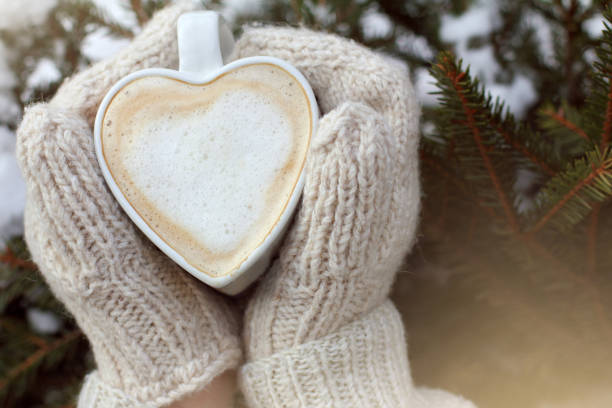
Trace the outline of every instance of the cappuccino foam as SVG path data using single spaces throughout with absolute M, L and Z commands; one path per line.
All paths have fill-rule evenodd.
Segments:
M 109 170 L 126 199 L 152 229 L 190 264 L 211 276 L 222 276 L 235 271 L 272 230 L 291 197 L 305 160 L 312 126 L 308 99 L 299 82 L 282 68 L 267 64 L 255 64 L 237 68 L 207 84 L 193 85 L 161 76 L 144 77 L 131 82 L 117 93 L 105 114 L 101 132 L 103 151 Z

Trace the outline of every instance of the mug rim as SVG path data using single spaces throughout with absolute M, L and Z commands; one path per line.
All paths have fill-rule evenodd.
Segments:
M 319 113 L 314 94 L 306 79 L 299 70 L 284 60 L 267 56 L 253 56 L 233 61 L 217 70 L 206 74 L 162 68 L 149 68 L 133 72 L 124 77 L 112 86 L 103 99 L 98 109 L 94 124 L 94 141 L 96 157 L 105 180 L 114 197 L 129 217 L 156 246 L 182 268 L 201 281 L 214 288 L 228 294 L 237 294 L 260 275 L 254 271 L 252 276 L 242 276 L 265 255 L 279 239 L 295 210 L 303 189 L 305 174 L 304 169 L 310 146 L 318 124 Z M 133 81 L 144 77 L 159 76 L 168 78 L 191 85 L 208 85 L 233 70 L 241 67 L 257 64 L 268 64 L 278 66 L 292 76 L 300 83 L 309 103 L 310 119 L 310 129 L 306 152 L 297 181 L 294 185 L 293 190 L 280 215 L 263 240 L 231 271 L 221 276 L 211 276 L 190 263 L 155 231 L 150 226 L 126 198 L 116 182 L 107 164 L 103 149 L 102 134 L 102 124 L 108 108 L 117 93 Z

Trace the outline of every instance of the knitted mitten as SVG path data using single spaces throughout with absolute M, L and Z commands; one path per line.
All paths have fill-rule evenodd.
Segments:
M 87 377 L 79 399 L 79 407 L 158 407 L 180 399 L 187 394 L 201 389 L 220 373 L 237 366 L 241 358 L 237 321 L 223 298 L 196 281 L 160 252 L 135 228 L 106 187 L 94 153 L 92 123 L 101 98 L 118 79 L 135 70 L 153 66 L 175 68 L 177 64 L 176 20 L 180 13 L 189 8 L 183 3 L 160 12 L 126 50 L 110 61 L 99 63 L 65 83 L 51 102 L 28 107 L 18 133 L 18 156 L 27 185 L 27 206 L 25 215 L 26 239 L 32 255 L 56 296 L 63 301 L 91 342 L 98 369 Z
M 419 109 L 407 73 L 403 67 L 345 39 L 300 29 L 280 28 L 253 28 L 246 31 L 237 44 L 234 56 L 271 55 L 291 62 L 304 74 L 312 86 L 323 115 L 307 161 L 305 187 L 300 208 L 276 261 L 254 294 L 246 312 L 244 337 L 248 362 L 240 371 L 241 387 L 251 407 L 473 407 L 471 403 L 441 391 L 413 388 L 401 318 L 388 297 L 395 273 L 414 240 L 419 210 L 420 195 L 417 154 Z

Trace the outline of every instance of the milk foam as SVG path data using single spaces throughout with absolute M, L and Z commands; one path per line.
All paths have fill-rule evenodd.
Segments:
M 207 111 L 199 109 L 181 118 L 181 122 L 175 123 L 167 117 L 154 118 L 143 127 L 141 136 L 146 143 L 130 143 L 123 153 L 123 160 L 135 183 L 159 210 L 166 214 L 180 214 L 180 225 L 213 251 L 224 252 L 235 250 L 264 209 L 266 191 L 288 159 L 291 148 L 291 131 L 289 121 L 283 117 L 283 112 L 263 96 L 247 90 L 241 90 L 222 95 Z M 172 178 L 182 182 L 168 182 L 167 173 L 172 173 Z
M 279 68 L 262 64 L 240 68 L 208 85 L 196 86 L 161 77 L 146 77 L 133 82 L 122 89 L 108 109 L 103 124 L 103 148 L 110 170 L 126 198 L 155 232 L 189 262 L 210 275 L 219 276 L 233 271 L 268 235 L 292 194 L 305 158 L 311 126 L 307 99 L 297 80 Z

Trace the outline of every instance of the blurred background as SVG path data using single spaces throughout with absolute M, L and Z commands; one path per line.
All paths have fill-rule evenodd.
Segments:
M 407 64 L 423 109 L 421 155 L 423 210 L 418 242 L 402 268 L 392 295 L 405 320 L 414 379 L 417 384 L 448 389 L 474 401 L 482 408 L 612 407 L 612 157 L 609 146 L 612 134 L 612 33 L 607 1 L 580 0 L 262 0 L 203 1 L 203 5 L 221 12 L 239 37 L 243 23 L 256 22 L 288 24 L 336 33 L 395 57 Z M 87 342 L 67 312 L 56 302 L 28 255 L 23 239 L 22 215 L 26 192 L 15 159 L 15 133 L 25 106 L 49 99 L 64 79 L 91 64 L 118 53 L 167 0 L 0 0 L 0 407 L 73 407 L 84 374 L 94 366 Z

